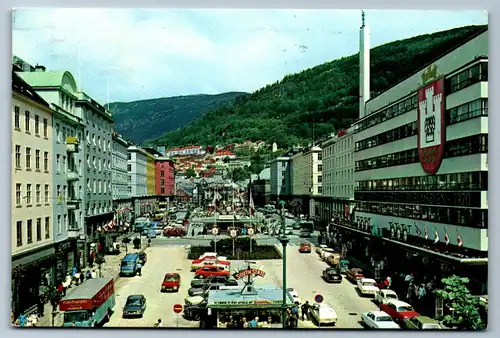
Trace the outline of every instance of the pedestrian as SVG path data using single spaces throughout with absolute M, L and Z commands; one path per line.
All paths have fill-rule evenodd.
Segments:
M 137 266 L 137 274 L 140 276 L 142 276 L 142 267 L 141 263 L 138 263 Z
M 258 325 L 259 317 L 255 317 L 254 319 L 249 322 L 249 328 L 258 328 Z
M 95 270 L 92 270 L 91 276 L 93 277 L 91 278 L 97 278 L 97 274 L 96 274 Z
M 305 320 L 304 317 L 306 317 L 308 321 L 309 319 L 309 311 L 310 305 L 308 301 L 305 301 L 307 302 L 303 304 L 301 308 L 302 315 L 302 319 L 303 321 Z
M 411 303 L 411 299 L 414 292 L 414 288 L 413 283 L 409 282 L 411 283 L 409 284 L 406 296 L 407 300 Z
M 84 279 L 85 281 L 85 276 L 83 272 L 80 272 L 79 281 L 80 279 L 80 284 L 83 283 Z
M 44 317 L 44 304 L 41 297 L 39 297 L 38 300 L 37 307 L 37 311 L 39 315 L 39 317 Z
M 157 323 L 155 323 L 155 327 L 159 328 L 157 327 L 163 327 L 163 324 L 161 319 L 158 319 Z
M 92 279 L 92 275 L 89 269 L 88 271 L 87 269 L 86 274 L 86 279 Z

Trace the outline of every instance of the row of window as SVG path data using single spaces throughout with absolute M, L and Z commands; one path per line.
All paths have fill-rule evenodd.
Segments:
M 333 183 L 341 181 L 352 181 L 353 177 L 354 169 L 347 169 L 345 170 L 338 170 L 334 172 L 328 172 L 323 174 L 324 177 L 325 175 L 325 182 Z
M 406 205 L 400 205 L 392 203 L 372 202 L 357 202 L 356 209 L 357 212 L 365 212 L 389 216 L 400 217 L 439 223 L 450 224 L 480 228 L 484 228 L 488 227 L 488 210 L 476 209 L 467 209 L 432 206 Z
M 14 128 L 19 131 L 21 130 L 21 122 L 20 107 L 16 106 L 14 108 Z M 30 111 L 26 110 L 24 116 L 25 121 L 24 128 L 26 133 L 31 133 L 32 128 L 31 127 L 32 121 L 31 116 L 32 116 Z M 33 123 L 34 127 L 33 130 L 35 136 L 40 136 L 40 119 L 39 115 L 34 115 L 33 119 Z M 48 139 L 48 119 L 43 117 L 43 137 Z
M 408 164 L 419 163 L 419 159 L 418 148 L 408 150 L 399 152 L 380 156 L 355 162 L 355 171 L 362 171 L 388 167 Z M 445 142 L 444 158 L 448 158 L 488 152 L 488 138 L 487 134 L 480 134 L 472 136 Z
M 481 171 L 479 172 L 456 173 L 450 174 L 432 175 L 386 179 L 374 180 L 368 180 L 356 182 L 356 191 L 421 191 L 444 190 L 488 190 L 488 172 Z
M 112 189 L 112 184 L 111 180 L 107 180 L 93 179 L 88 178 L 87 181 L 87 188 L 88 192 L 92 192 L 95 194 L 104 194 L 111 193 Z
M 87 169 L 89 170 L 93 168 L 93 169 L 99 171 L 97 172 L 111 173 L 112 170 L 111 165 L 111 161 L 106 159 L 102 159 L 98 157 L 94 156 L 92 156 L 92 161 L 91 163 L 90 156 L 91 155 L 87 155 Z
M 55 132 L 56 143 L 62 143 L 66 144 L 67 138 L 69 136 L 74 136 L 78 138 L 78 140 L 81 140 L 81 135 L 79 132 L 77 136 L 77 134 L 75 130 L 68 127 L 68 128 L 64 126 L 61 128 L 59 124 L 57 122 L 55 125 L 54 134 Z
M 418 102 L 417 93 L 413 93 L 410 97 L 372 114 L 367 118 L 358 123 L 356 127 L 356 133 L 374 126 L 383 122 L 389 120 L 412 110 L 417 109 Z M 483 62 L 474 65 L 451 77 L 445 80 L 445 96 L 479 82 L 488 80 L 488 62 Z
M 107 213 L 112 211 L 112 201 L 106 201 L 104 202 L 89 202 L 88 201 L 86 211 L 87 209 L 87 216 L 99 215 L 100 214 Z
M 325 166 L 325 170 L 327 170 L 330 168 L 336 167 L 347 166 L 353 163 L 353 159 L 354 159 L 353 153 L 348 153 L 339 156 L 335 156 L 328 158 L 323 161 L 323 163 Z
M 21 207 L 24 205 L 31 207 L 33 204 L 33 196 L 37 207 L 42 205 L 42 184 L 26 184 L 26 189 L 24 197 L 23 194 L 22 183 L 16 183 L 15 194 L 15 199 L 16 207 Z M 43 202 L 46 206 L 50 204 L 50 196 L 49 185 L 45 183 L 43 192 L 44 194 L 43 198 Z
M 46 240 L 50 238 L 50 217 L 45 217 L 44 224 L 44 233 L 42 233 L 42 218 L 38 218 L 35 220 L 36 238 L 37 242 L 42 240 L 43 234 Z M 16 236 L 17 248 L 23 245 L 23 227 L 24 221 L 16 221 Z M 33 243 L 33 221 L 34 220 L 30 219 L 25 221 L 26 227 L 26 244 L 30 244 Z
M 413 122 L 373 136 L 360 141 L 355 143 L 355 151 L 359 151 L 381 145 L 408 137 L 412 136 L 417 135 L 418 131 L 418 127 L 417 120 Z
M 340 197 L 352 197 L 354 193 L 354 189 L 352 184 L 339 185 L 335 184 L 336 185 L 331 184 L 333 185 L 324 185 L 323 188 L 324 192 L 325 190 L 325 195 L 329 196 Z
M 15 145 L 15 168 L 18 170 L 22 169 L 22 149 L 21 145 Z M 33 170 L 32 161 L 32 157 L 33 155 L 32 148 L 28 147 L 25 147 L 25 170 Z M 35 149 L 34 153 L 35 159 L 35 163 L 34 169 L 37 171 L 41 171 L 41 150 Z M 44 150 L 43 157 L 43 171 L 48 174 L 49 171 L 49 153 Z
M 86 131 L 86 137 L 87 145 L 92 145 L 100 150 L 103 150 L 103 152 L 107 152 L 107 150 L 111 151 L 112 149 L 111 144 L 111 140 L 107 140 L 107 142 L 103 137 L 101 142 L 101 136 L 96 136 L 93 132 L 91 136 L 89 131 Z
M 111 124 L 106 119 L 101 117 L 98 113 L 93 112 L 93 110 L 82 106 L 82 108 L 84 112 L 84 116 L 87 124 L 93 123 L 93 128 L 95 128 L 97 124 L 97 127 L 100 132 L 101 129 L 106 132 L 111 133 L 111 128 L 112 130 Z
M 447 110 L 446 115 L 446 121 L 447 125 L 449 125 L 457 123 L 481 116 L 488 116 L 488 98 L 481 98 L 483 99 L 478 99 Z
M 328 146 L 323 150 L 325 154 L 325 157 L 329 157 L 335 154 L 336 154 L 350 150 L 353 142 L 352 137 L 348 137 L 343 140 L 338 140 L 332 144 Z

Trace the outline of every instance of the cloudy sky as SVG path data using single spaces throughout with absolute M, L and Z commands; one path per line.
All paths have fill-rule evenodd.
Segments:
M 43 64 L 49 70 L 68 70 L 72 72 L 82 89 L 102 103 L 111 102 L 204 93 L 215 94 L 230 91 L 252 92 L 283 77 L 337 58 L 358 52 L 358 34 L 361 18 L 360 10 L 234 10 L 114 9 L 16 9 L 13 13 L 13 53 L 32 64 Z M 370 26 L 373 47 L 392 41 L 466 25 L 487 24 L 487 13 L 482 11 L 381 11 L 367 10 L 366 23 Z

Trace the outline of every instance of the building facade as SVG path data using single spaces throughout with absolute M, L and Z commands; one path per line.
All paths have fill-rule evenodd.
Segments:
M 156 198 L 153 192 L 153 196 L 148 195 L 148 157 L 152 156 L 152 155 L 140 147 L 133 145 L 135 146 L 129 146 L 127 150 L 128 154 L 127 169 L 130 177 L 129 180 L 129 188 L 131 193 L 134 217 L 138 217 L 147 213 L 151 213 L 155 210 Z
M 442 273 L 452 268 L 456 273 L 473 278 L 483 293 L 486 287 L 488 238 L 488 203 L 487 199 L 488 183 L 488 32 L 484 31 L 380 95 L 367 102 L 365 116 L 356 122 L 355 145 L 355 221 L 358 228 L 390 240 L 401 248 L 412 248 L 427 257 L 424 262 L 440 257 L 441 263 L 434 266 L 426 265 L 427 273 Z
M 82 259 L 86 262 L 92 260 L 98 255 L 102 255 L 106 249 L 113 241 L 112 237 L 116 235 L 106 230 L 112 226 L 114 215 L 112 197 L 112 136 L 113 120 L 110 111 L 83 92 L 78 92 L 78 97 L 75 103 L 77 114 L 83 119 L 85 126 L 85 140 L 81 144 L 85 161 L 85 196 L 84 201 L 85 233 L 87 237 Z
M 131 144 L 120 135 L 113 131 L 112 138 L 112 190 L 113 208 L 115 211 L 115 219 L 120 227 L 124 226 L 131 221 L 131 212 L 133 207 L 131 197 L 131 193 L 129 189 L 129 175 L 127 169 L 128 153 L 127 148 Z
M 279 157 L 272 160 L 270 164 L 270 192 L 272 200 L 278 200 L 282 197 L 286 197 L 290 195 L 292 190 L 291 183 L 291 170 L 292 172 L 291 163 L 291 157 Z
M 52 172 L 52 158 L 53 154 L 52 139 L 52 111 L 49 104 L 13 71 L 12 78 L 12 174 L 11 225 L 12 290 L 12 310 L 16 316 L 26 311 L 37 304 L 39 288 L 41 284 L 53 283 L 55 250 L 54 246 L 53 213 L 54 202 L 51 197 L 53 185 Z
M 53 169 L 52 174 L 52 188 L 50 195 L 53 207 L 53 235 L 56 254 L 54 277 L 54 282 L 61 280 L 77 263 L 77 240 L 82 233 L 83 220 L 81 212 L 82 208 L 82 198 L 83 174 L 81 170 L 82 160 L 79 148 L 79 139 L 83 134 L 83 122 L 75 113 L 75 103 L 77 91 L 77 85 L 71 73 L 65 71 L 61 72 L 46 71 L 45 67 L 37 66 L 32 70 L 18 73 L 44 100 L 50 104 L 53 111 L 52 118 L 52 125 L 53 129 L 51 165 Z
M 319 213 L 319 204 L 316 203 L 317 198 L 323 194 L 322 179 L 322 149 L 318 146 L 313 146 L 304 149 L 300 152 L 291 157 L 292 167 L 292 194 L 294 198 L 291 205 L 298 211 L 296 213 L 308 215 L 315 218 Z
M 348 218 L 351 214 L 354 204 L 354 146 L 353 135 L 354 127 L 349 129 L 340 131 L 336 134 L 331 135 L 322 145 L 323 161 L 323 197 L 320 203 L 320 216 L 322 220 L 326 222 L 332 219 L 341 217 Z
M 164 157 L 156 157 L 155 160 L 156 174 L 155 172 L 156 180 L 156 196 L 175 196 L 175 171 L 174 162 L 172 159 Z
M 154 196 L 156 193 L 156 170 L 155 159 L 151 153 L 147 152 L 146 165 L 146 177 L 147 195 L 150 196 Z

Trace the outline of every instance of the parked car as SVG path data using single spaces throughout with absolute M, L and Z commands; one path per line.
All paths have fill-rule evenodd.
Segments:
M 395 322 L 400 324 L 403 323 L 406 318 L 410 318 L 412 317 L 419 316 L 419 313 L 416 312 L 411 305 L 405 302 L 398 300 L 393 300 L 384 304 L 380 304 L 380 309 L 388 314 L 392 317 Z
M 197 270 L 196 270 L 195 274 L 195 278 L 205 278 L 211 276 L 230 276 L 230 271 L 224 267 L 220 267 L 213 266 L 209 267 L 204 267 Z
M 179 274 L 177 273 L 166 273 L 164 277 L 164 279 L 162 283 L 161 290 L 162 292 L 169 291 L 169 290 L 178 292 L 180 288 L 181 284 L 181 278 Z
M 298 295 L 298 292 L 293 288 L 287 288 L 288 293 L 291 295 L 294 301 L 294 303 L 299 302 L 297 303 L 302 304 L 302 300 L 301 299 Z
M 308 230 L 304 229 L 300 231 L 300 237 L 303 238 L 311 238 L 311 232 Z
M 330 306 L 324 303 L 319 304 L 315 304 L 311 306 L 310 311 L 310 315 L 321 325 L 336 325 L 337 321 L 337 314 L 335 310 Z
M 390 301 L 394 300 L 398 300 L 398 295 L 393 290 L 387 289 L 381 289 L 375 296 L 375 301 L 379 304 L 384 304 Z
M 147 254 L 144 252 L 139 252 L 138 254 L 139 258 L 139 262 L 144 266 L 146 264 L 147 260 Z
M 195 271 L 201 268 L 208 267 L 212 267 L 212 266 L 224 268 L 229 268 L 230 262 L 228 261 L 208 260 L 207 260 L 197 264 L 192 264 L 191 267 L 191 271 Z
M 393 321 L 390 315 L 383 311 L 374 311 L 370 312 L 366 312 L 361 315 L 361 319 L 363 324 L 370 328 L 375 329 L 400 329 L 399 325 Z
M 216 257 L 218 256 L 204 256 L 204 257 L 194 260 L 191 263 L 191 268 L 192 270 L 196 270 L 200 268 L 205 266 L 204 262 L 216 262 L 220 265 L 228 266 L 232 263 L 226 259 L 228 258 L 222 256 Z
M 202 303 L 208 296 L 208 291 L 205 291 L 202 295 L 192 296 L 186 297 L 184 301 L 185 302 L 185 306 L 196 305 Z
M 426 316 L 416 316 L 409 318 L 405 318 L 403 323 L 403 327 L 407 329 L 428 330 L 428 329 L 433 330 L 438 330 L 442 329 L 442 328 L 438 321 Z
M 349 270 L 348 270 L 346 274 L 346 278 L 351 281 L 354 282 L 355 282 L 359 279 L 363 278 L 364 276 L 363 270 L 359 268 L 353 268 Z
M 322 251 L 327 248 L 328 248 L 328 246 L 323 244 L 319 245 L 316 249 L 316 253 L 321 256 Z
M 154 229 L 156 228 L 149 228 L 147 233 L 147 237 L 150 238 L 156 238 L 157 234 L 156 230 Z
M 327 258 L 335 252 L 335 250 L 331 248 L 326 248 L 322 250 L 321 256 L 320 256 L 322 260 L 327 261 Z
M 129 318 L 138 317 L 142 318 L 144 314 L 146 307 L 146 298 L 142 295 L 132 295 L 128 296 L 125 304 L 123 310 L 123 318 Z
M 186 306 L 184 307 L 183 314 L 187 319 L 191 319 L 195 321 L 198 321 L 204 317 L 207 313 L 207 306 L 208 302 L 206 298 L 203 301 L 198 304 Z
M 206 284 L 215 283 L 223 283 L 229 285 L 238 285 L 238 281 L 234 279 L 227 276 L 211 276 L 204 279 L 193 279 L 191 282 L 191 287 L 194 288 L 199 288 Z
M 337 252 L 333 252 L 335 253 L 329 255 L 326 260 L 326 261 L 329 265 L 334 266 L 338 265 L 341 260 L 341 254 Z
M 374 279 L 366 278 L 362 278 L 357 280 L 357 287 L 361 294 L 361 295 L 366 296 L 371 296 L 375 297 L 375 296 L 380 290 L 377 286 L 376 282 Z
M 301 244 L 300 242 L 299 252 L 302 253 L 311 253 L 311 244 L 308 242 L 302 242 Z
M 333 283 L 341 283 L 343 278 L 341 274 L 336 270 L 338 269 L 331 267 L 329 267 L 324 270 L 323 271 L 322 276 L 326 282 Z
M 242 287 L 237 284 L 227 285 L 222 283 L 219 283 L 215 284 L 209 284 L 205 285 L 200 288 L 192 288 L 188 290 L 188 295 L 191 296 L 197 296 L 202 295 L 206 292 L 208 291 L 229 290 L 241 290 Z
M 296 230 L 300 230 L 300 226 L 299 222 L 294 222 L 292 226 L 293 229 Z

